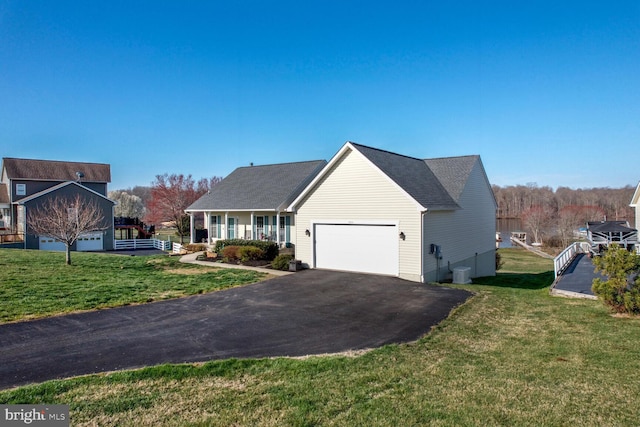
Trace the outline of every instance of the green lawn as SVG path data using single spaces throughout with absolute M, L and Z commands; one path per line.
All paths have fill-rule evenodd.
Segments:
M 142 303 L 194 294 L 203 293 L 258 281 L 265 277 L 261 274 L 244 270 L 220 269 L 180 263 L 177 257 L 159 256 L 147 257 L 106 254 L 72 253 L 72 266 L 64 265 L 64 253 L 22 250 L 0 249 L 0 323 L 48 316 L 68 312 Z
M 418 425 L 451 426 L 503 425 L 510 426 L 611 426 L 638 425 L 640 354 L 640 319 L 613 317 L 598 301 L 565 299 L 548 296 L 548 287 L 553 277 L 551 262 L 517 249 L 503 250 L 504 270 L 496 278 L 485 278 L 472 285 L 455 285 L 477 292 L 476 296 L 453 312 L 451 316 L 418 342 L 388 346 L 362 354 L 349 354 L 297 359 L 227 360 L 203 364 L 171 365 L 57 381 L 0 392 L 0 403 L 65 403 L 70 405 L 72 425 L 154 426 L 259 425 L 370 425 L 393 426 Z

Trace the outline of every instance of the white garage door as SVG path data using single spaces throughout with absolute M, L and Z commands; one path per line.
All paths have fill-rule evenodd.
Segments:
M 315 224 L 315 268 L 360 272 L 389 275 L 398 275 L 399 271 L 398 234 L 396 225 L 382 224 L 378 225 L 366 224 Z
M 76 246 L 76 251 L 102 251 L 104 247 L 103 244 L 103 237 L 102 233 L 89 233 L 80 236 L 77 241 Z
M 39 250 L 58 251 L 65 251 L 66 247 L 64 243 L 57 240 L 51 237 L 39 236 Z

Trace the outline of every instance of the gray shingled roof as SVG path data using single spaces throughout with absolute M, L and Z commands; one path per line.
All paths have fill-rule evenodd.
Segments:
M 43 181 L 76 181 L 78 178 L 75 172 L 82 172 L 84 176 L 81 181 L 90 182 L 111 182 L 110 164 L 43 160 L 8 158 L 3 158 L 3 166 L 9 179 L 42 180 Z
M 240 167 L 235 170 L 218 184 L 214 186 L 210 193 L 204 195 L 190 206 L 186 210 L 277 210 L 293 201 L 297 196 L 325 165 L 325 160 L 258 166 Z
M 437 175 L 430 168 L 425 160 L 410 157 L 354 143 L 350 144 L 361 153 L 403 189 L 422 206 L 434 210 L 459 209 L 459 205 L 445 187 Z
M 7 185 L 5 184 L 0 183 L 0 203 L 8 204 L 10 202 Z
M 454 201 L 458 202 L 461 194 L 465 187 L 472 169 L 479 160 L 479 155 L 470 155 L 466 156 L 441 158 L 427 159 L 425 161 L 427 165 L 437 177 Z
M 635 231 L 635 229 L 628 227 L 627 222 L 625 221 L 598 221 L 594 222 L 589 222 L 587 223 L 589 231 L 594 232 L 606 233 L 610 232 L 615 233 L 623 233 Z

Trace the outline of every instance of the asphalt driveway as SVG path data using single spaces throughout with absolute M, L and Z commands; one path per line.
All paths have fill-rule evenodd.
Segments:
M 390 277 L 314 270 L 309 270 L 251 285 L 208 294 L 142 305 L 75 314 L 0 326 L 0 389 L 52 379 L 167 363 L 195 362 L 235 357 L 248 358 L 318 354 L 373 348 L 392 343 L 410 342 L 419 338 L 447 316 L 454 307 L 464 302 L 471 294 L 466 291 L 421 284 Z

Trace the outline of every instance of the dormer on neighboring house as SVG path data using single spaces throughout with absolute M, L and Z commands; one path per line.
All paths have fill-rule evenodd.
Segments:
M 91 194 L 103 199 L 107 199 L 108 184 L 111 180 L 110 164 L 10 158 L 3 158 L 0 179 L 0 230 L 19 234 L 24 233 L 24 221 L 20 219 L 20 210 L 21 200 L 26 200 L 36 195 L 40 197 L 50 192 L 50 196 L 58 193 L 59 185 L 67 183 L 74 183 L 80 185 L 68 188 L 84 188 L 90 190 Z M 112 212 L 107 212 L 108 216 L 112 216 Z

